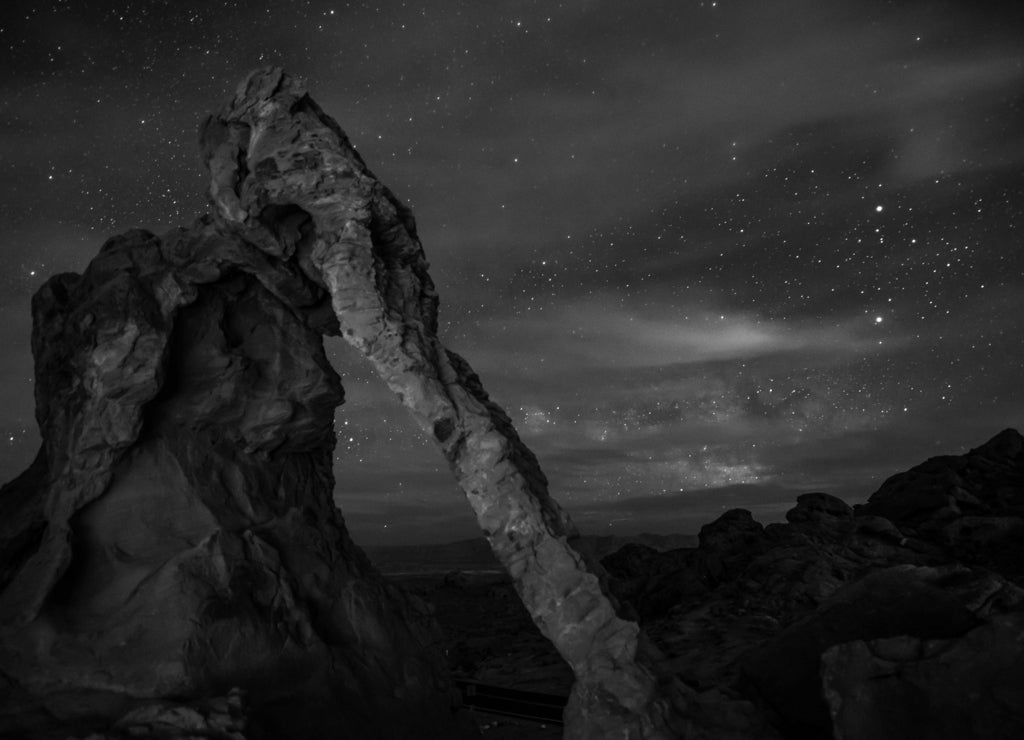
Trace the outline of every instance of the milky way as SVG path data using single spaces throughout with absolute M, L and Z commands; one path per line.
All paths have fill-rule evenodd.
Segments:
M 195 131 L 202 113 L 217 107 L 250 68 L 273 63 L 306 78 L 313 97 L 344 127 L 378 177 L 413 207 L 442 301 L 442 336 L 470 360 L 541 460 L 556 496 L 588 532 L 693 531 L 725 508 L 744 505 L 765 521 L 779 518 L 798 492 L 820 489 L 861 501 L 887 476 L 935 454 L 959 452 L 1024 419 L 1024 244 L 1024 16 L 1004 3 L 874 2 L 392 2 L 392 3 L 6 2 L 0 16 L 2 218 L 0 479 L 9 479 L 28 463 L 38 446 L 32 408 L 29 298 L 56 271 L 81 271 L 106 237 L 135 226 L 160 233 L 207 210 Z M 337 498 L 358 540 L 367 542 L 447 540 L 474 534 L 475 525 L 439 454 L 384 388 L 336 339 L 327 342 L 349 396 L 338 413 Z

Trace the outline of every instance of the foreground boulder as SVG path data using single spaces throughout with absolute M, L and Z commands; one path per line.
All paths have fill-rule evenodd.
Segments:
M 866 672 L 864 667 L 847 670 L 848 652 L 843 652 L 851 644 L 893 644 L 892 639 L 907 645 L 935 645 L 937 640 L 951 646 L 961 637 L 970 643 L 972 631 L 999 619 L 1024 606 L 1024 591 L 997 575 L 959 566 L 929 567 L 897 566 L 875 571 L 842 588 L 809 615 L 787 627 L 744 656 L 742 670 L 754 693 L 775 709 L 789 737 L 821 738 L 833 726 L 822 688 L 822 665 L 825 654 L 833 655 L 828 690 L 837 706 L 843 706 L 844 725 L 859 711 L 850 708 L 870 700 L 853 676 Z M 915 706 L 907 704 L 901 714 L 889 707 L 876 723 L 896 720 L 914 722 Z M 1011 640 L 1003 646 L 1009 654 L 1019 654 L 1023 648 Z M 909 662 L 922 655 L 909 648 L 900 654 Z M 979 655 L 975 673 L 984 673 L 985 657 Z M 870 692 L 870 697 L 883 697 L 885 690 Z M 989 675 L 989 680 L 996 680 L 996 672 Z M 1017 673 L 1024 681 L 1024 672 Z
M 909 635 L 850 642 L 833 646 L 822 655 L 822 679 L 837 738 L 844 740 L 901 740 L 910 736 L 934 740 L 961 740 L 965 738 L 1018 739 L 1024 732 L 1020 709 L 1024 704 L 1024 674 L 1020 667 L 1024 661 L 1024 611 L 1000 615 L 955 639 L 925 639 Z

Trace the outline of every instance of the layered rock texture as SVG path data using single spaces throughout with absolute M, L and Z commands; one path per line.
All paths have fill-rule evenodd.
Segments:
M 824 492 L 800 495 L 785 524 L 760 525 L 743 509 L 731 510 L 702 529 L 698 547 L 662 552 L 634 544 L 604 559 L 616 593 L 636 609 L 647 632 L 666 655 L 665 669 L 699 692 L 718 691 L 733 699 L 746 699 L 764 711 L 785 738 L 858 740 L 912 738 L 1024 738 L 1024 437 L 1008 429 L 965 455 L 937 457 L 887 480 L 865 505 L 854 507 Z
M 37 416 L 44 442 L 34 465 L 0 493 L 0 732 L 64 738 L 70 728 L 118 733 L 141 716 L 204 716 L 196 704 L 235 690 L 248 699 L 231 731 L 251 737 L 457 737 L 462 731 L 432 625 L 415 602 L 383 581 L 350 540 L 332 498 L 333 415 L 343 391 L 322 350 L 322 334 L 339 334 L 362 352 L 440 447 L 532 618 L 571 666 L 577 679 L 567 715 L 567 737 L 672 738 L 703 724 L 701 703 L 688 701 L 686 688 L 657 672 L 658 653 L 604 590 L 603 570 L 573 546 L 577 530 L 549 495 L 540 467 L 464 359 L 446 350 L 437 338 L 437 300 L 411 214 L 369 171 L 338 125 L 312 101 L 300 83 L 275 68 L 252 73 L 225 108 L 203 122 L 200 147 L 211 176 L 212 215 L 161 237 L 139 230 L 109 240 L 82 275 L 57 275 L 33 299 Z

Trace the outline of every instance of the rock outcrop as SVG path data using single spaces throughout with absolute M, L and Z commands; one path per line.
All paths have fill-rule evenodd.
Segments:
M 864 505 L 853 507 L 823 492 L 801 495 L 784 524 L 759 525 L 746 510 L 731 510 L 702 529 L 698 546 L 662 553 L 636 545 L 604 559 L 617 594 L 635 608 L 646 631 L 667 656 L 664 668 L 698 691 L 717 690 L 735 699 L 747 699 L 771 714 L 773 725 L 787 738 L 1005 737 L 1024 736 L 1024 665 L 1019 626 L 1024 607 L 1020 507 L 1024 489 L 1024 437 L 1008 429 L 966 455 L 934 458 L 887 481 Z
M 3 570 L 0 597 L 1 734 L 60 738 L 105 728 L 164 698 L 199 700 L 240 687 L 250 696 L 247 737 L 326 737 L 342 724 L 364 737 L 414 736 L 426 721 L 461 735 L 449 679 L 440 668 L 436 629 L 421 606 L 380 577 L 350 539 L 333 500 L 334 408 L 343 400 L 340 382 L 323 353 L 321 333 L 333 327 L 327 294 L 297 270 L 208 219 L 160 238 L 138 230 L 110 240 L 82 275 L 60 275 L 48 281 L 33 300 L 37 411 L 44 444 L 34 465 L 0 494 Z
M 337 124 L 320 110 L 296 81 L 278 70 L 265 70 L 249 76 L 231 103 L 205 123 L 202 135 L 203 152 L 212 176 L 211 194 L 224 223 L 295 262 L 306 276 L 329 293 L 342 336 L 366 357 L 445 455 L 499 561 L 509 572 L 528 611 L 577 676 L 567 712 L 567 737 L 671 737 L 683 732 L 681 694 L 662 682 L 655 668 L 658 656 L 633 621 L 622 618 L 603 586 L 601 568 L 572 545 L 578 533 L 566 514 L 551 498 L 537 460 L 520 440 L 505 412 L 491 401 L 467 361 L 443 347 L 437 336 L 437 300 L 411 213 L 372 175 Z M 267 222 L 280 224 L 285 213 L 288 227 L 274 226 L 275 238 L 267 237 Z
M 951 455 L 932 458 L 908 471 L 889 478 L 858 510 L 860 516 L 873 515 L 890 520 L 906 536 L 929 544 L 945 553 L 949 559 L 992 569 L 1024 582 L 1024 439 L 1016 430 L 1008 429 L 1000 433 L 983 445 L 963 455 Z
M 659 653 L 605 591 L 603 569 L 574 546 L 577 530 L 549 495 L 540 466 L 464 359 L 445 349 L 437 337 L 437 300 L 411 213 L 373 176 L 338 125 L 313 102 L 300 83 L 275 68 L 250 74 L 228 105 L 203 123 L 200 148 L 211 175 L 212 215 L 161 237 L 138 230 L 109 240 L 82 275 L 57 275 L 33 299 L 37 416 L 44 443 L 34 464 L 0 493 L 0 731 L 44 737 L 108 728 L 173 698 L 187 715 L 196 703 L 238 688 L 249 697 L 246 737 L 367 737 L 459 736 L 463 729 L 437 649 L 437 633 L 417 603 L 385 582 L 352 543 L 332 499 L 333 412 L 342 399 L 341 383 L 324 356 L 321 335 L 339 333 L 366 357 L 440 447 L 532 617 L 577 676 L 567 715 L 567 737 L 670 738 L 700 732 L 708 703 L 658 672 Z M 745 735 L 741 711 L 730 722 L 738 738 Z

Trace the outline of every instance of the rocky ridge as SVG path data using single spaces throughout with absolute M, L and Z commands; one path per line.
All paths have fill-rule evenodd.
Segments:
M 854 507 L 826 493 L 800 495 L 785 524 L 760 525 L 745 509 L 730 510 L 701 530 L 698 547 L 663 552 L 633 544 L 604 559 L 616 593 L 637 612 L 641 623 L 667 658 L 664 667 L 698 692 L 717 692 L 754 702 L 784 738 L 802 738 L 1007 738 L 1024 736 L 1024 524 L 1024 437 L 1010 429 L 964 455 L 937 457 L 887 480 L 866 504 Z

